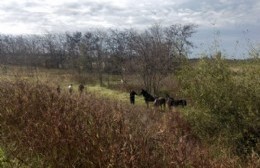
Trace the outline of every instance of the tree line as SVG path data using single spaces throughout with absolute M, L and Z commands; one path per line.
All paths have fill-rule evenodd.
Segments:
M 189 51 L 193 46 L 190 37 L 195 33 L 196 25 L 190 24 L 183 25 L 179 24 L 174 25 L 163 27 L 159 25 L 154 25 L 144 30 L 126 29 L 125 30 L 111 29 L 106 30 L 100 29 L 94 29 L 83 32 L 49 33 L 38 35 L 8 35 L 0 34 L 0 60 L 1 64 L 51 68 L 70 69 L 74 69 L 80 72 L 97 73 L 102 84 L 102 73 L 122 75 L 124 73 L 135 73 L 141 76 L 145 87 L 149 90 L 156 90 L 161 79 L 174 70 L 182 59 L 186 58 Z

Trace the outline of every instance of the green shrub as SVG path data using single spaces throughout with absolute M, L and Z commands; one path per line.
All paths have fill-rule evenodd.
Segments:
M 207 135 L 208 137 L 217 136 L 224 133 L 230 142 L 235 144 L 236 150 L 240 153 L 249 153 L 253 150 L 259 154 L 259 150 L 256 146 L 259 144 L 260 132 L 260 117 L 259 113 L 260 105 L 260 81 L 259 83 L 260 76 L 259 69 L 255 68 L 243 69 L 241 68 L 242 77 L 235 76 L 228 63 L 220 55 L 213 58 L 207 58 L 201 59 L 197 65 L 193 66 L 186 66 L 179 72 L 178 76 L 179 82 L 182 87 L 182 93 L 191 99 L 198 113 L 190 117 L 196 127 L 197 132 L 201 132 L 201 136 Z M 196 124 L 197 118 L 200 118 Z M 248 141 L 253 141 L 253 143 L 249 143 Z

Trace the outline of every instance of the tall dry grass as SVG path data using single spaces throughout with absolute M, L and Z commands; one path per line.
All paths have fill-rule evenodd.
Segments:
M 189 124 L 182 119 L 179 113 L 168 112 L 164 113 L 155 110 L 132 106 L 125 104 L 99 98 L 91 93 L 80 95 L 76 93 L 71 95 L 67 93 L 58 94 L 55 89 L 44 84 L 40 83 L 29 83 L 24 81 L 8 82 L 1 81 L 0 84 L 0 120 L 1 132 L 0 145 L 3 150 L 8 161 L 4 164 L 15 165 L 21 167 L 113 167 L 222 167 L 226 165 L 232 167 L 238 164 L 237 160 L 231 159 L 216 160 L 212 159 L 206 149 L 200 142 L 196 136 L 192 134 Z M 16 160 L 15 164 L 9 160 Z

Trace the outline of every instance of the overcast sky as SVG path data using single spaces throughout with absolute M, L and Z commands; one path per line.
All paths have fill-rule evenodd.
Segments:
M 40 34 L 48 32 L 84 31 L 90 28 L 131 28 L 144 29 L 156 23 L 163 25 L 194 23 L 198 25 L 197 32 L 192 39 L 198 47 L 193 51 L 193 57 L 202 52 L 210 52 L 215 49 L 216 44 L 220 44 L 220 49 L 231 58 L 240 58 L 247 54 L 246 52 L 249 38 L 252 43 L 259 43 L 260 39 L 260 0 L 0 0 L 0 34 Z M 215 39 L 219 43 L 213 43 Z

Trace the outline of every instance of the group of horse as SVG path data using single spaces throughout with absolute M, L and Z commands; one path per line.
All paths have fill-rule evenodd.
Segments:
M 172 107 L 182 106 L 183 107 L 187 105 L 187 101 L 184 99 L 176 100 L 172 97 L 171 97 L 167 94 L 166 93 L 166 97 L 155 97 L 148 93 L 146 90 L 142 89 L 141 88 L 141 93 L 139 94 L 143 95 L 145 102 L 147 106 L 147 108 L 149 107 L 149 103 L 152 102 L 155 107 L 161 107 L 161 109 L 165 109 L 166 105 L 167 105 L 169 109 L 172 109 Z

